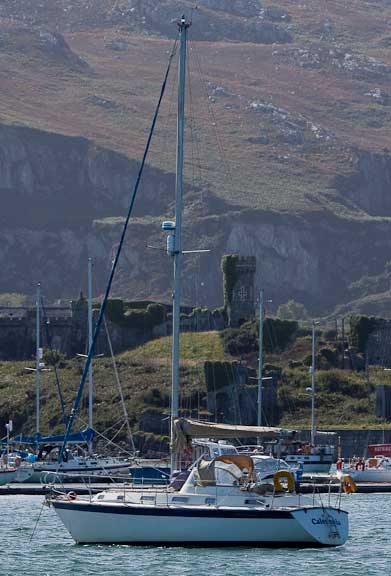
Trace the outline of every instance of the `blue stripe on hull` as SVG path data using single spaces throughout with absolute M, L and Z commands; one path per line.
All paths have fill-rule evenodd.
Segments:
M 284 510 L 246 510 L 242 509 L 234 510 L 226 510 L 218 508 L 209 508 L 200 509 L 195 507 L 193 508 L 175 507 L 175 504 L 171 507 L 152 507 L 129 505 L 112 505 L 85 503 L 52 501 L 53 508 L 67 510 L 71 509 L 79 511 L 94 513 L 126 515 L 132 516 L 137 515 L 162 517 L 166 517 L 221 518 L 243 518 L 266 519 L 292 519 L 291 512 Z

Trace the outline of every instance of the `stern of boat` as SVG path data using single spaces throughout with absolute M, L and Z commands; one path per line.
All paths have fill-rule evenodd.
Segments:
M 348 537 L 349 526 L 348 519 L 348 513 L 340 509 L 329 507 L 321 507 L 317 508 L 301 508 L 291 512 L 296 520 L 313 539 L 317 543 L 322 546 L 340 546 L 344 544 Z

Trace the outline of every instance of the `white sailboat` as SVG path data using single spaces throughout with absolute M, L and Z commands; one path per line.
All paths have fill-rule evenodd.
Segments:
M 61 461 L 58 460 L 58 450 L 63 441 L 63 435 L 42 437 L 40 422 L 40 406 L 41 372 L 46 369 L 42 360 L 43 350 L 41 346 L 41 336 L 40 332 L 41 318 L 41 285 L 38 283 L 36 298 L 36 357 L 35 368 L 28 369 L 35 372 L 36 404 L 36 429 L 35 438 L 29 439 L 30 446 L 44 447 L 49 445 L 52 449 L 40 450 L 38 459 L 31 461 L 32 473 L 22 480 L 30 483 L 39 482 L 58 482 L 87 477 L 105 477 L 116 476 L 129 473 L 129 460 L 109 456 L 103 457 L 92 453 L 93 421 L 93 387 L 92 364 L 89 373 L 89 380 L 88 429 L 75 436 L 71 444 L 78 445 L 87 444 L 89 449 L 85 454 L 75 453 L 71 450 L 67 451 Z M 89 347 L 91 343 L 92 325 L 92 262 L 89 258 L 88 265 L 88 290 L 89 294 L 88 303 Z M 17 436 L 14 442 L 18 443 Z M 22 438 L 19 444 L 23 444 Z
M 49 496 L 47 500 L 77 543 L 105 543 L 179 545 L 201 545 L 338 546 L 346 541 L 348 534 L 348 514 L 338 506 L 314 505 L 313 497 L 306 497 L 296 493 L 292 476 L 287 473 L 288 491 L 281 490 L 276 478 L 273 488 L 257 477 L 253 459 L 247 455 L 225 454 L 209 460 L 200 459 L 193 467 L 189 476 L 180 490 L 137 490 L 128 486 L 114 487 L 88 498 L 75 497 L 74 493 Z M 192 438 L 245 437 L 276 437 L 281 431 L 273 428 L 229 426 L 214 424 L 204 424 L 178 418 L 179 346 L 179 333 L 182 253 L 181 240 L 185 83 L 187 34 L 190 24 L 184 17 L 178 22 L 180 44 L 179 53 L 176 200 L 175 223 L 164 223 L 164 229 L 170 230 L 169 251 L 174 261 L 172 384 L 171 421 L 171 471 L 176 469 L 178 451 L 189 444 Z M 118 258 L 117 252 L 106 293 L 107 298 Z M 124 232 L 131 213 L 131 203 Z
M 9 420 L 6 424 L 6 452 L 3 453 L 0 458 L 0 485 L 4 485 L 13 482 L 24 482 L 32 475 L 33 471 L 31 465 L 22 461 L 21 457 L 17 454 L 12 453 L 10 450 L 10 432 L 12 432 L 13 426 L 12 420 Z
M 318 439 L 324 439 L 337 438 L 335 433 L 317 431 L 315 414 L 316 382 L 316 322 L 312 321 L 312 364 L 310 368 L 311 380 L 311 385 L 307 390 L 311 397 L 311 438 L 310 443 L 299 442 L 297 441 L 285 444 L 282 448 L 281 455 L 290 466 L 297 466 L 302 465 L 304 474 L 313 473 L 329 473 L 331 467 L 335 460 L 335 446 L 331 444 L 322 444 L 318 443 Z
M 337 472 L 337 476 L 342 480 L 346 474 L 351 477 L 355 482 L 374 483 L 391 483 L 391 458 L 386 456 L 376 456 L 365 459 L 362 459 L 358 461 L 344 466 L 343 469 Z

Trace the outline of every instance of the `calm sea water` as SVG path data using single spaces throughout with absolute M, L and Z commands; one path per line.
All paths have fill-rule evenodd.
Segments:
M 67 575 L 84 576 L 105 575 L 118 576 L 132 575 L 143 576 L 187 575 L 196 576 L 254 576 L 360 576 L 391 576 L 391 494 L 354 494 L 344 499 L 344 508 L 350 511 L 351 534 L 346 546 L 334 549 L 262 549 L 256 548 L 200 549 L 86 545 L 75 545 L 52 509 L 42 508 L 43 497 L 21 496 L 0 496 L 0 576 L 60 576 Z M 37 523 L 36 531 L 31 541 L 31 536 Z

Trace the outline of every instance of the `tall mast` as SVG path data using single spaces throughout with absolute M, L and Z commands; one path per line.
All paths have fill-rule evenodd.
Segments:
M 36 398 L 36 436 L 39 437 L 40 433 L 40 365 L 42 357 L 40 343 L 40 309 L 41 289 L 41 285 L 40 283 L 37 284 L 36 299 L 36 355 L 35 376 Z
M 92 258 L 88 258 L 88 355 L 92 345 L 93 333 L 93 329 L 92 322 L 93 318 L 92 309 Z M 93 427 L 93 362 L 91 358 L 88 375 L 89 377 L 88 404 L 88 425 L 91 430 Z M 92 452 L 92 440 L 89 445 L 89 451 Z
M 178 80 L 178 106 L 177 131 L 176 176 L 176 194 L 175 217 L 174 252 L 174 281 L 173 304 L 172 364 L 171 416 L 171 472 L 174 472 L 177 460 L 173 445 L 174 435 L 174 420 L 178 417 L 179 405 L 179 354 L 180 320 L 181 282 L 182 260 L 182 248 L 181 237 L 183 202 L 183 178 L 184 144 L 185 106 L 186 45 L 187 39 L 187 31 L 190 25 L 183 15 L 178 25 L 180 40 Z
M 264 308 L 264 292 L 261 288 L 259 299 L 260 297 L 259 306 L 259 345 L 258 368 L 258 389 L 257 412 L 257 425 L 262 427 L 262 412 L 263 408 L 262 403 L 263 398 L 262 397 L 262 386 L 263 364 L 263 330 Z
M 316 430 L 315 421 L 315 377 L 316 365 L 315 367 L 316 359 L 315 349 L 316 343 L 315 322 L 313 319 L 312 324 L 312 354 L 311 377 L 311 443 L 313 447 L 315 444 L 315 434 Z

